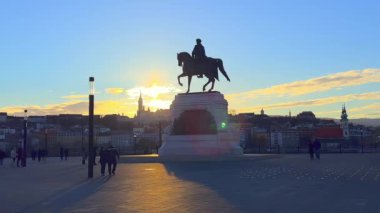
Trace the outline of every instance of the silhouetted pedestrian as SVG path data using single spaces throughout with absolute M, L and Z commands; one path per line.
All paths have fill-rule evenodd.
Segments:
M 62 161 L 64 157 L 64 151 L 63 147 L 60 147 L 60 157 Z
M 314 142 L 314 148 L 315 154 L 317 159 L 320 159 L 320 154 L 321 144 L 318 139 L 315 139 Z
M 0 149 L 0 165 L 3 165 L 3 160 L 5 157 L 5 152 L 4 151 Z
M 48 153 L 46 149 L 43 149 L 42 152 L 42 157 L 45 162 L 48 154 Z
M 66 160 L 67 160 L 69 151 L 67 147 L 64 151 L 65 159 Z
M 99 156 L 100 157 L 99 162 L 101 166 L 101 174 L 103 177 L 105 173 L 105 169 L 107 162 L 107 150 L 104 150 L 102 146 L 100 149 Z
M 120 157 L 118 152 L 111 144 L 107 150 L 107 156 L 108 172 L 110 176 L 111 174 L 111 165 L 112 167 L 112 174 L 115 174 L 116 167 L 117 165 L 117 161 L 119 158 Z
M 93 159 L 94 165 L 97 165 L 96 162 L 97 148 L 98 147 L 94 147 L 93 150 Z
M 86 162 L 87 157 L 87 153 L 85 149 L 86 148 L 82 148 L 82 164 L 84 165 Z
M 35 160 L 36 156 L 36 151 L 34 148 L 31 152 L 31 156 L 33 161 Z
M 11 151 L 10 155 L 12 160 L 12 165 L 14 165 L 17 157 L 17 153 L 15 148 L 14 147 Z
M 313 141 L 310 141 L 309 144 L 309 151 L 310 159 L 313 160 L 314 158 L 314 148 Z
M 17 167 L 20 167 L 20 162 L 22 165 L 21 159 L 22 161 L 22 149 L 20 146 L 17 151 Z
M 38 149 L 37 158 L 38 156 L 38 162 L 40 162 L 43 154 L 41 149 Z

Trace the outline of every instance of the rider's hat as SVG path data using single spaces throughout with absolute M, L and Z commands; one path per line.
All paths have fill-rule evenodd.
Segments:
M 199 38 L 197 38 L 196 41 L 197 43 L 201 43 L 201 39 Z

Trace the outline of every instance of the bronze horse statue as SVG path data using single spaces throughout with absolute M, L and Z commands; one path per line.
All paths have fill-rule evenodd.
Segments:
M 230 81 L 229 77 L 224 69 L 222 59 L 207 58 L 207 60 L 200 62 L 194 60 L 189 53 L 185 52 L 180 52 L 182 53 L 177 53 L 178 66 L 182 66 L 183 73 L 177 77 L 179 85 L 183 86 L 180 80 L 181 77 L 188 76 L 188 88 L 186 93 L 189 93 L 190 89 L 191 80 L 194 75 L 204 75 L 208 78 L 208 82 L 202 87 L 205 92 L 207 84 L 212 83 L 211 87 L 208 91 L 212 91 L 214 87 L 215 79 L 219 81 L 218 76 L 218 69 L 225 77 L 229 81 Z

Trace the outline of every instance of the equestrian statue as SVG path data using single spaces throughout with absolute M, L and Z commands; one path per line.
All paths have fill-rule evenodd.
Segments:
M 220 59 L 207 57 L 205 53 L 205 49 L 201 43 L 201 39 L 196 39 L 197 44 L 195 46 L 193 50 L 192 55 L 186 52 L 177 53 L 178 66 L 182 66 L 182 73 L 177 77 L 179 85 L 183 86 L 180 80 L 181 76 L 182 77 L 188 76 L 188 88 L 186 93 L 189 93 L 191 81 L 193 76 L 195 75 L 199 78 L 203 78 L 203 75 L 207 77 L 208 81 L 203 87 L 203 91 L 205 91 L 208 84 L 212 83 L 212 85 L 208 92 L 211 92 L 214 88 L 215 79 L 219 81 L 218 74 L 218 70 L 223 74 L 228 81 L 230 81 L 229 77 L 224 69 L 222 60 Z

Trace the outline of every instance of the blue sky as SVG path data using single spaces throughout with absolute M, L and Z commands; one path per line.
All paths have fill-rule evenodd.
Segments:
M 262 108 L 269 114 L 287 114 L 290 110 L 294 114 L 311 109 L 320 117 L 338 117 L 341 104 L 346 103 L 350 117 L 379 117 L 380 47 L 380 3 L 376 1 L 173 1 L 67 1 L 0 1 L 0 69 L 2 80 L 0 87 L 0 110 L 16 114 L 27 108 L 34 114 L 85 113 L 88 90 L 88 76 L 95 76 L 97 93 L 97 113 L 124 113 L 132 116 L 135 112 L 138 92 L 142 90 L 147 105 L 154 109 L 168 107 L 175 94 L 186 90 L 177 85 L 176 78 L 182 70 L 177 66 L 176 53 L 183 51 L 191 52 L 197 37 L 202 39 L 208 56 L 222 59 L 232 82 L 222 79 L 216 83 L 216 89 L 224 93 L 229 101 L 229 109 L 237 112 L 258 111 Z M 290 87 L 308 91 L 310 82 L 316 89 L 302 94 L 294 93 L 278 93 L 279 89 L 288 91 Z M 193 79 L 192 91 L 199 91 L 207 79 Z M 333 84 L 326 84 L 330 78 Z

